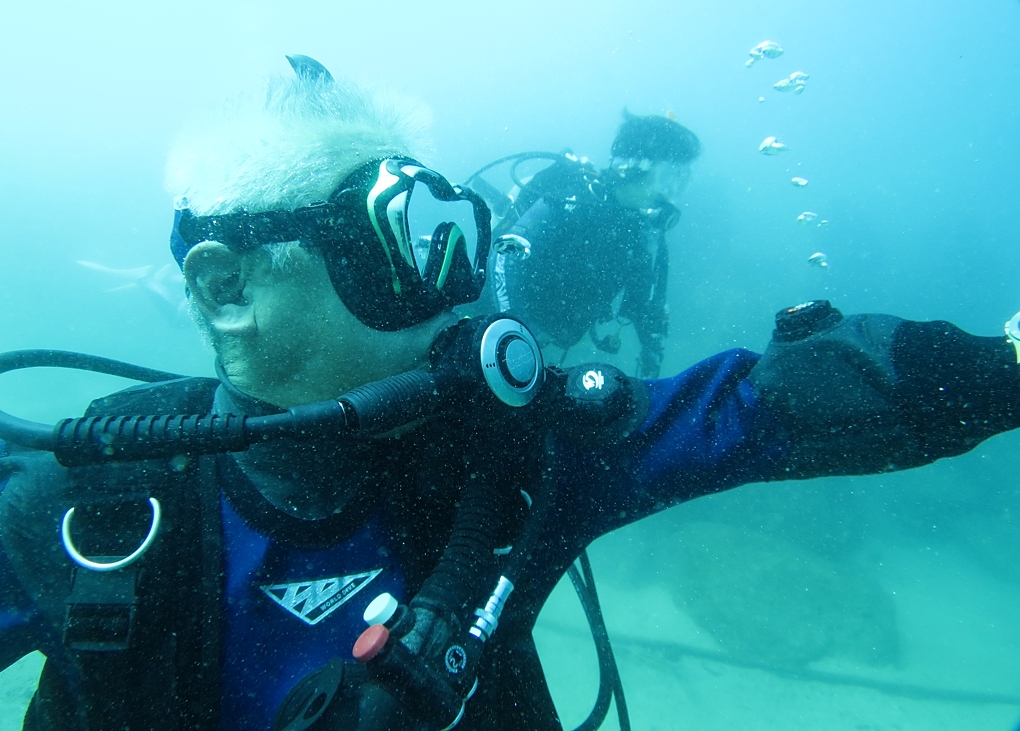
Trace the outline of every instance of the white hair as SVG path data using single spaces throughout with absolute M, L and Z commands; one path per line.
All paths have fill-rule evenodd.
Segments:
M 346 176 L 367 161 L 395 155 L 424 155 L 428 148 L 423 136 L 432 115 L 421 104 L 378 90 L 371 90 L 345 78 L 311 80 L 293 76 L 271 79 L 263 97 L 245 96 L 220 109 L 181 135 L 169 154 L 166 172 L 166 188 L 177 198 L 184 197 L 195 215 L 223 214 L 245 207 L 252 211 L 291 209 L 326 199 Z

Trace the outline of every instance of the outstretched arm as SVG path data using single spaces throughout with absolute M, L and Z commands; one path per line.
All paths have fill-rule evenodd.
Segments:
M 749 483 L 842 474 L 869 474 L 915 467 L 968 451 L 992 435 L 1020 426 L 1020 367 L 1014 347 L 1003 337 L 975 337 L 946 322 L 912 322 L 885 315 L 858 315 L 845 318 L 833 309 L 834 316 L 818 328 L 775 337 L 763 357 L 740 349 L 719 354 L 674 377 L 645 383 L 650 408 L 639 429 L 618 445 L 575 455 L 568 491 L 577 510 L 594 518 L 587 540 L 660 510 L 696 497 Z

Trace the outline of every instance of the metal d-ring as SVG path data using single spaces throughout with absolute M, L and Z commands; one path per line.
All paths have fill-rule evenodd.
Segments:
M 157 535 L 161 519 L 161 506 L 157 499 L 150 497 L 149 502 L 152 509 L 152 519 L 148 535 L 133 553 L 119 560 L 108 563 L 101 563 L 89 560 L 78 551 L 74 545 L 70 533 L 71 523 L 75 508 L 70 508 L 65 514 L 62 521 L 61 532 L 62 542 L 66 552 L 75 563 L 86 569 L 99 572 L 106 572 L 120 569 L 137 561 L 149 548 Z

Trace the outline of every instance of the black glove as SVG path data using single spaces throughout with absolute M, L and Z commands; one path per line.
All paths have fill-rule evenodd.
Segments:
M 886 315 L 856 315 L 845 318 L 825 302 L 828 312 L 816 309 L 823 317 L 805 327 L 784 328 L 783 317 L 804 312 L 807 305 L 780 311 L 772 342 L 748 378 L 788 444 L 780 476 L 801 478 L 832 474 L 864 474 L 913 467 L 967 451 L 992 434 L 1020 426 L 1020 372 L 1012 346 L 1002 337 L 975 337 L 946 322 L 913 322 Z

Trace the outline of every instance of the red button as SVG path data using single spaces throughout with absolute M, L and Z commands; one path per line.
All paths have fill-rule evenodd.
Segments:
M 371 626 L 362 633 L 355 643 L 353 649 L 353 655 L 356 660 L 360 662 L 367 662 L 376 656 L 383 648 L 387 642 L 389 637 L 389 631 L 383 624 L 377 624 Z

